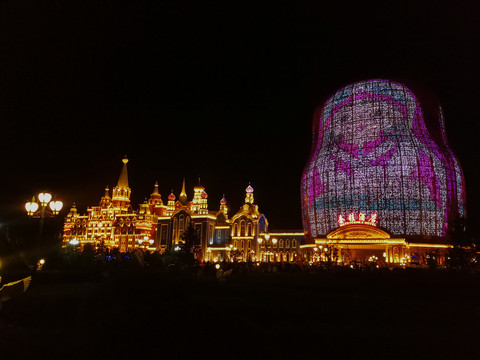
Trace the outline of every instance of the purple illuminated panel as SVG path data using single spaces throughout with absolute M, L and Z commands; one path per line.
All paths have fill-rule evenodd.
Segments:
M 378 225 L 394 235 L 444 237 L 448 221 L 456 214 L 464 215 L 465 196 L 463 175 L 458 161 L 449 146 L 446 138 L 442 112 L 439 107 L 437 125 L 439 136 L 433 137 L 426 126 L 420 105 L 411 91 L 402 84 L 384 80 L 372 80 L 349 85 L 335 93 L 314 116 L 314 129 L 312 149 L 309 161 L 303 172 L 301 188 L 304 229 L 310 237 L 324 236 L 337 227 L 338 214 L 377 213 Z

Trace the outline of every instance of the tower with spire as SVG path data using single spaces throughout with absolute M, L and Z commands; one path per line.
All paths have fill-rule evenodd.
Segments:
M 228 219 L 228 211 L 227 202 L 225 198 L 225 194 L 223 194 L 223 196 L 221 200 L 220 201 L 220 208 L 219 210 L 224 214 L 226 219 Z
M 247 204 L 252 204 L 254 203 L 254 199 L 253 194 L 254 190 L 250 183 L 246 189 L 246 193 L 245 202 Z
M 171 192 L 167 198 L 168 200 L 166 210 L 164 213 L 165 216 L 171 216 L 173 213 L 175 209 L 175 205 L 176 199 L 172 188 Z
M 127 167 L 128 159 L 125 157 L 122 161 L 123 165 L 117 184 L 113 189 L 112 196 L 112 201 L 113 205 L 120 208 L 124 208 L 129 206 L 130 202 L 131 190 L 128 183 L 128 176 Z
M 205 190 L 204 186 L 201 185 L 200 178 L 198 179 L 198 183 L 194 188 L 194 196 L 191 207 L 192 211 L 193 211 L 201 215 L 205 215 L 208 214 L 208 195 Z
M 109 188 L 107 185 L 105 188 L 105 192 L 103 197 L 101 198 L 100 202 L 100 206 L 104 208 L 106 208 L 110 206 L 112 202 L 112 200 L 109 193 Z
M 161 194 L 159 193 L 158 186 L 158 181 L 156 181 L 154 187 L 154 189 L 148 201 L 149 206 L 150 208 L 150 212 L 158 216 L 162 216 L 165 209 L 165 207 L 161 198 Z

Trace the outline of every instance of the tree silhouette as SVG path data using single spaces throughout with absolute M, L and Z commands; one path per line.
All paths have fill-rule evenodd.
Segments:
M 475 253 L 475 248 L 471 241 L 465 217 L 461 216 L 458 214 L 448 223 L 447 238 L 447 242 L 452 246 L 447 253 L 446 266 L 451 269 L 460 270 L 466 270 L 472 267 L 472 265 L 476 264 Z
M 200 236 L 194 227 L 192 222 L 185 230 L 181 237 L 184 243 L 180 245 L 180 250 L 177 252 L 182 261 L 187 265 L 193 265 L 196 260 L 196 254 L 201 251 L 200 246 Z

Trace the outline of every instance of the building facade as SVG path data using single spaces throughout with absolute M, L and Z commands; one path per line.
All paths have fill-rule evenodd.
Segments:
M 193 199 L 189 202 L 185 189 L 184 181 L 178 201 L 173 191 L 168 197 L 167 211 L 158 218 L 158 231 L 157 236 L 160 252 L 178 249 L 185 243 L 184 234 L 190 226 L 194 231 L 198 240 L 197 249 L 197 260 L 214 261 L 229 260 L 233 257 L 238 261 L 256 260 L 259 252 L 258 241 L 259 235 L 268 231 L 268 222 L 264 214 L 259 212 L 258 205 L 254 204 L 253 188 L 250 184 L 246 189 L 245 203 L 233 217 L 229 219 L 227 202 L 224 195 L 221 199 L 217 210 L 208 210 L 208 195 L 200 182 L 193 189 Z
M 254 202 L 254 189 L 250 184 L 246 187 L 244 205 L 230 218 L 227 201 L 223 195 L 216 210 L 209 210 L 208 195 L 200 181 L 193 187 L 193 197 L 189 200 L 185 187 L 185 179 L 178 199 L 172 191 L 167 198 L 167 204 L 164 206 L 157 182 L 149 198 L 134 211 L 131 202 L 131 189 L 128 182 L 127 159 L 123 159 L 123 165 L 117 184 L 113 189 L 111 195 L 108 186 L 98 206 L 88 207 L 86 214 L 80 214 L 74 204 L 71 208 L 64 222 L 63 243 L 65 247 L 69 244 L 104 246 L 111 249 L 118 248 L 120 252 L 132 251 L 138 248 L 162 253 L 180 250 L 186 241 L 185 236 L 188 231 L 194 231 L 195 244 L 194 248 L 197 259 L 201 261 L 295 261 L 300 251 L 299 245 L 303 242 L 303 231 L 269 233 L 267 219 Z
M 65 220 L 63 235 L 63 244 L 91 244 L 95 246 L 104 246 L 110 248 L 117 248 L 122 252 L 130 251 L 138 247 L 154 250 L 158 219 L 166 209 L 158 191 L 158 184 L 155 184 L 154 189 L 149 199 L 139 206 L 138 210 L 134 210 L 130 202 L 131 190 L 128 183 L 128 176 L 127 167 L 128 159 L 123 159 L 123 165 L 117 185 L 113 188 L 111 197 L 107 186 L 98 206 L 88 207 L 86 214 L 79 214 L 74 203 Z

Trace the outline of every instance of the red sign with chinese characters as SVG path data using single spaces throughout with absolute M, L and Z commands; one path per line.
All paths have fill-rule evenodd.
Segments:
M 372 213 L 370 217 L 367 221 L 366 214 L 362 212 L 361 211 L 358 215 L 358 219 L 355 219 L 355 216 L 353 212 L 348 215 L 347 219 L 345 219 L 341 214 L 339 215 L 338 216 L 337 222 L 340 227 L 343 226 L 353 224 L 360 224 L 367 225 L 376 226 L 377 220 L 377 215 L 376 213 Z

